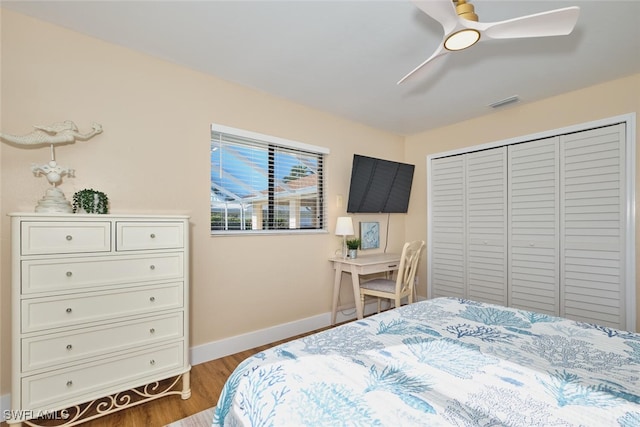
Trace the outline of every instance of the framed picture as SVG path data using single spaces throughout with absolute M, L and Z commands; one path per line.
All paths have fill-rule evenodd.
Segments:
M 379 222 L 360 222 L 360 230 L 361 248 L 362 250 L 379 248 L 380 243 L 379 240 Z

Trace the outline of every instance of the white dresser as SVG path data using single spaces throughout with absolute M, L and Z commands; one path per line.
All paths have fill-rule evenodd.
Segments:
M 32 418 L 64 418 L 71 425 L 169 394 L 179 394 L 184 400 L 190 397 L 189 333 L 188 216 L 174 216 L 46 214 L 10 213 L 12 224 L 12 374 L 11 415 L 7 423 L 19 423 Z

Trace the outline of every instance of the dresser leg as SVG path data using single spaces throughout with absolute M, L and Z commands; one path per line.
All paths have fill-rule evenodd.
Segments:
M 190 372 L 188 371 L 183 374 L 182 379 L 182 389 L 181 398 L 184 400 L 189 399 L 191 395 L 190 384 Z

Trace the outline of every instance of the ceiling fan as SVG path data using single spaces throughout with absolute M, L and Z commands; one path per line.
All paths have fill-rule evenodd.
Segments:
M 401 79 L 398 84 L 402 83 L 419 70 L 433 60 L 448 53 L 465 49 L 480 41 L 486 41 L 494 39 L 528 38 L 537 37 L 566 35 L 571 33 L 577 21 L 580 8 L 576 6 L 558 9 L 497 22 L 484 23 L 478 21 L 478 17 L 474 10 L 474 6 L 465 0 L 432 0 L 420 1 L 414 0 L 416 6 L 441 24 L 444 30 L 444 36 L 441 44 L 431 56 Z

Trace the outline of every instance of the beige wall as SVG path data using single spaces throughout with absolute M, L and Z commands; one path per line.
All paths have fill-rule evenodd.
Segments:
M 9 330 L 9 320 L 8 311 L 5 307 L 5 301 L 8 296 L 8 292 L 4 289 L 9 287 L 5 283 L 3 270 L 6 270 L 3 266 L 4 262 L 3 253 L 7 238 L 4 233 L 0 228 L 0 397 L 4 392 L 5 388 L 3 379 L 6 378 L 9 382 L 9 376 L 7 363 L 5 363 L 10 354 L 7 343 Z M 1 40 L 1 27 L 3 11 L 0 7 L 0 131 L 2 128 L 2 113 L 3 109 L 2 96 L 2 58 L 3 52 Z M 3 212 L 2 207 L 3 206 L 2 189 L 2 170 L 0 167 L 0 216 Z M 0 166 L 2 163 L 2 150 L 0 146 Z
M 103 124 L 104 133 L 88 141 L 56 148 L 58 164 L 76 169 L 76 177 L 65 179 L 61 187 L 69 199 L 76 190 L 92 187 L 108 194 L 113 213 L 187 214 L 191 216 L 192 346 L 324 313 L 330 312 L 332 272 L 328 259 L 341 246 L 341 239 L 332 234 L 337 216 L 345 215 L 345 206 L 337 208 L 336 195 L 347 196 L 352 156 L 357 153 L 397 160 L 403 160 L 403 138 L 348 121 L 147 56 L 5 10 L 2 14 L 2 132 L 20 135 L 28 133 L 34 125 L 72 119 L 84 133 L 93 121 Z M 330 233 L 314 235 L 211 237 L 209 233 L 209 143 L 211 122 L 330 148 L 331 152 L 327 160 L 327 193 Z M 47 186 L 46 179 L 33 177 L 29 165 L 48 161 L 49 147 L 33 149 L 18 148 L 0 143 L 2 205 L 0 214 L 2 266 L 1 281 L 1 395 L 10 392 L 10 303 L 9 212 L 32 211 Z M 399 251 L 404 240 L 405 215 L 392 215 L 389 250 Z M 367 215 L 355 218 L 355 225 L 359 219 L 386 221 L 386 216 Z
M 640 111 L 640 73 L 629 77 L 602 84 L 530 104 L 517 104 L 481 118 L 470 120 L 408 137 L 405 141 L 405 160 L 416 164 L 416 174 L 424 179 L 414 180 L 412 193 L 418 197 L 412 197 L 407 224 L 407 236 L 427 236 L 427 198 L 426 163 L 427 155 L 455 150 L 466 147 L 504 140 Z M 421 284 L 426 283 L 426 263 L 422 263 L 420 272 Z M 636 279 L 636 306 L 640 308 L 640 288 Z M 636 232 L 636 257 L 640 254 L 637 245 L 640 241 L 637 227 Z M 640 330 L 640 316 L 636 315 L 636 330 Z M 636 187 L 640 189 L 640 184 L 636 173 Z M 636 132 L 636 145 L 640 137 L 640 133 Z M 421 293 L 426 294 L 426 285 L 423 286 Z M 640 262 L 636 261 L 636 269 L 640 266 Z M 640 155 L 636 149 L 636 157 Z M 640 164 L 636 158 L 636 165 Z

